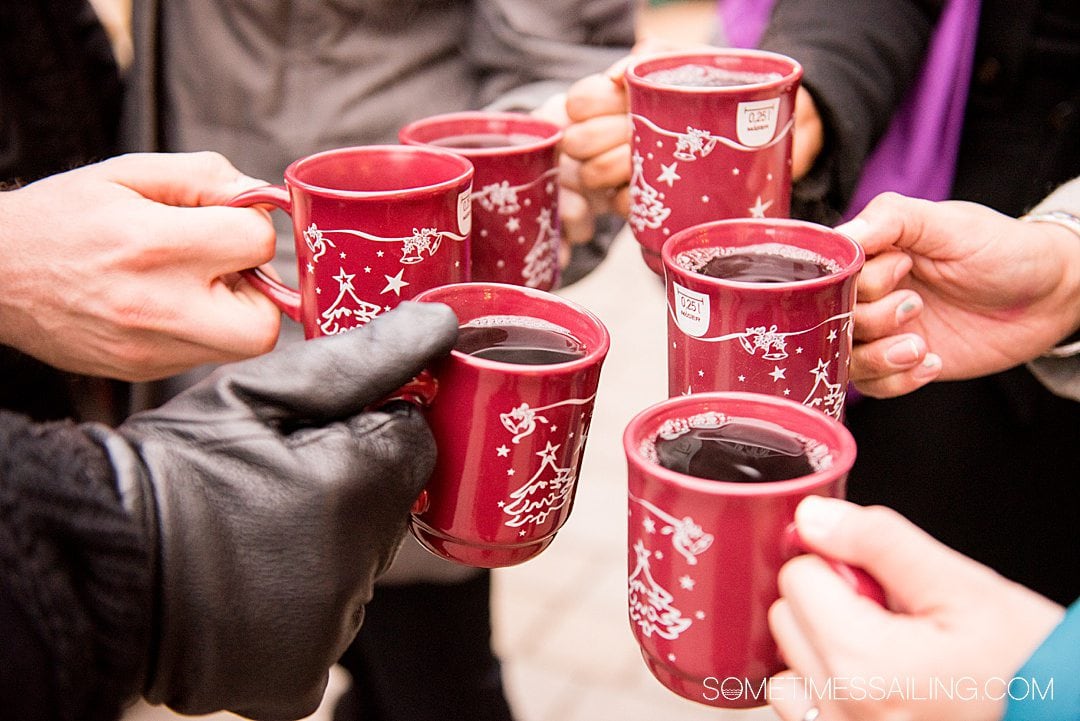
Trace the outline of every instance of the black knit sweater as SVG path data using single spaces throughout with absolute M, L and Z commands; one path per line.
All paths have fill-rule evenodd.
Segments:
M 0 410 L 0 721 L 99 721 L 118 718 L 125 700 L 138 693 L 147 659 L 152 606 L 152 583 L 146 538 L 121 505 L 106 453 L 70 422 L 35 424 L 24 417 Z

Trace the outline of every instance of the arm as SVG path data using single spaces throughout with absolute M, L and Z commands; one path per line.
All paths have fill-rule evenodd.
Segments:
M 54 701 L 71 706 L 64 718 L 103 719 L 101 704 L 113 708 L 132 691 L 189 715 L 226 709 L 253 718 L 297 718 L 314 712 L 324 693 L 329 669 L 357 633 L 376 578 L 387 568 L 405 532 L 409 509 L 431 472 L 436 448 L 419 408 L 399 402 L 371 409 L 432 361 L 448 353 L 456 337 L 457 321 L 445 305 L 406 303 L 357 331 L 300 344 L 221 369 L 159 409 L 132 416 L 115 430 L 99 425 L 61 426 L 68 453 L 47 442 L 58 433 L 25 423 L 0 441 L 0 560 L 5 562 L 0 588 L 0 657 L 13 653 L 8 638 L 30 639 L 38 662 L 18 683 L 55 687 L 58 679 L 73 690 Z M 0 672 L 0 709 L 19 693 Z M 98 672 L 108 681 L 98 689 Z
M 46 178 L 19 189 L 0 193 L 0 275 L 6 284 L 0 302 L 0 341 L 60 369 L 127 380 L 144 380 L 163 377 L 204 363 L 234 360 L 268 351 L 276 340 L 280 317 L 273 305 L 234 273 L 269 261 L 273 253 L 274 229 L 263 211 L 221 207 L 220 203 L 260 182 L 240 174 L 221 156 L 211 153 L 168 155 L 127 155 Z
M 565 91 L 572 82 L 585 75 L 603 70 L 627 53 L 634 41 L 634 4 L 632 0 L 552 0 L 540 3 L 533 0 L 478 0 L 473 11 L 465 50 L 482 79 L 480 102 L 497 109 L 533 110 L 552 97 Z
M 862 0 L 778 0 L 759 47 L 796 58 L 805 67 L 802 82 L 821 121 L 821 149 L 816 162 L 794 188 L 793 215 L 823 222 L 835 221 L 851 199 L 864 162 L 920 69 L 933 25 L 942 5 L 941 0 L 866 1 Z M 813 126 L 803 120 L 800 129 Z

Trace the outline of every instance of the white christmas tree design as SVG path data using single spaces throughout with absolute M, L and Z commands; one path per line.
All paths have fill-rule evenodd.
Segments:
M 830 383 L 828 379 L 828 367 L 831 361 L 819 359 L 816 368 L 810 371 L 815 379 L 814 384 L 803 403 L 807 406 L 818 409 L 830 416 L 839 419 L 842 413 L 844 403 L 846 396 L 846 389 L 839 383 Z
M 545 449 L 535 454 L 541 457 L 541 464 L 534 475 L 523 485 L 511 493 L 512 502 L 501 504 L 503 512 L 512 517 L 504 525 L 517 528 L 529 523 L 537 525 L 545 522 L 550 513 L 563 507 L 570 500 L 575 480 L 571 468 L 561 468 L 556 465 L 555 457 L 560 445 L 553 445 L 548 441 Z
M 320 327 L 324 334 L 331 335 L 343 332 L 352 328 L 364 325 L 374 318 L 382 309 L 381 307 L 364 301 L 357 296 L 353 284 L 354 274 L 347 274 L 343 268 L 339 268 L 339 273 L 332 278 L 338 282 L 339 286 L 338 295 L 333 304 L 321 313 L 322 320 Z
M 665 206 L 658 190 L 649 184 L 645 177 L 643 168 L 645 159 L 636 151 L 633 156 L 633 171 L 629 189 L 631 201 L 630 214 L 630 222 L 636 230 L 640 232 L 647 228 L 654 229 L 659 228 L 671 213 L 671 209 Z
M 666 640 L 674 640 L 692 624 L 692 620 L 683 616 L 680 610 L 672 605 L 673 595 L 657 583 L 651 576 L 649 565 L 650 552 L 639 538 L 633 546 L 636 556 L 636 567 L 628 578 L 628 591 L 629 613 L 632 622 L 637 624 L 644 636 L 650 637 L 654 634 Z
M 557 249 L 559 242 L 558 232 L 553 225 L 551 208 L 542 208 L 538 215 L 537 221 L 539 225 L 538 233 L 533 245 L 525 258 L 525 264 L 522 270 L 522 276 L 527 287 L 539 287 L 553 282 L 557 268 Z

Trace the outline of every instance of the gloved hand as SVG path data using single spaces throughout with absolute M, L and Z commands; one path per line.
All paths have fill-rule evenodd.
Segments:
M 116 469 L 124 504 L 156 538 L 158 592 L 155 635 L 145 686 L 145 698 L 191 715 L 225 709 L 259 719 L 293 719 L 311 714 L 319 704 L 328 679 L 328 671 L 357 633 L 376 578 L 389 564 L 406 530 L 409 508 L 433 470 L 435 447 L 430 431 L 416 407 L 396 401 L 378 410 L 364 410 L 387 397 L 432 360 L 449 352 L 456 338 L 457 322 L 450 308 L 439 304 L 406 303 L 360 330 L 294 345 L 258 358 L 226 367 L 157 410 L 135 415 L 115 431 L 96 426 L 91 431 L 105 446 Z

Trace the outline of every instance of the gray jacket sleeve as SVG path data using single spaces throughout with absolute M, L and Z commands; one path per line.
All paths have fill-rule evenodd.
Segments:
M 492 109 L 525 110 L 535 108 L 548 97 L 566 89 L 570 83 L 590 73 L 602 71 L 628 53 L 634 41 L 634 2 L 627 0 L 477 0 L 470 24 L 466 51 L 482 78 L 479 101 Z
M 1034 376 L 1048 389 L 1057 395 L 1080 402 L 1080 340 L 1075 333 L 1052 352 L 1028 362 L 1027 366 Z M 1061 186 L 1030 211 L 1029 216 L 1056 211 L 1064 211 L 1080 218 L 1080 177 Z M 1080 235 L 1075 240 L 1080 245 Z

